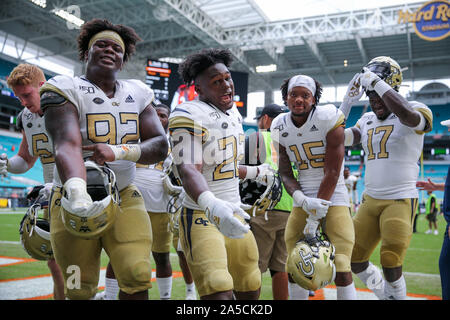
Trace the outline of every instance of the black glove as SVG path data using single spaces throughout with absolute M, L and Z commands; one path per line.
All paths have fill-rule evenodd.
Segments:
M 28 194 L 26 198 L 29 200 L 33 201 L 38 198 L 39 194 L 39 192 L 43 187 L 44 189 L 44 185 L 34 186 L 33 188 Z

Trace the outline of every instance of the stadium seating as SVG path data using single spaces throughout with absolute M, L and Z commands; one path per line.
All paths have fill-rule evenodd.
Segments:
M 446 120 L 450 119 L 450 104 L 447 104 L 443 105 L 438 105 L 432 106 L 430 107 L 433 113 L 433 130 L 429 133 L 432 134 L 448 134 L 448 130 L 447 127 L 441 125 L 440 122 Z
M 444 164 L 428 164 L 424 165 L 424 169 L 423 178 L 426 181 L 428 177 L 434 182 L 441 183 L 445 182 L 445 180 L 448 170 L 448 164 L 442 163 Z M 357 188 L 359 199 L 361 199 L 362 194 L 364 191 L 364 177 L 365 173 L 364 166 L 361 173 L 361 177 L 357 183 Z M 349 167 L 351 174 L 354 174 L 359 171 L 359 165 L 345 165 Z M 443 200 L 443 191 L 435 191 L 437 198 Z M 422 202 L 422 198 L 425 197 L 426 199 L 426 193 L 419 192 L 419 202 Z M 418 180 L 422 180 L 422 175 L 420 172 L 419 175 Z
M 8 173 L 7 177 L 0 177 L 0 196 L 8 196 L 11 192 L 13 188 L 20 188 L 25 189 L 32 186 L 43 183 L 43 170 L 40 161 L 36 161 L 35 165 L 27 172 L 23 174 L 14 174 Z M 9 158 L 17 154 L 21 142 L 21 138 L 10 136 L 0 134 L 0 154 L 5 153 Z

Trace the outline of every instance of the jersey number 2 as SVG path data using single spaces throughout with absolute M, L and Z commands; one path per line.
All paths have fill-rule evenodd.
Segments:
M 239 159 L 237 155 L 238 151 L 238 144 L 237 140 L 235 136 L 227 136 L 229 137 L 222 138 L 218 140 L 219 150 L 222 151 L 226 149 L 227 145 L 231 145 L 232 149 L 232 156 L 228 157 L 221 164 L 217 165 L 213 173 L 213 179 L 214 181 L 226 179 L 230 179 L 239 176 L 238 165 L 237 163 Z M 222 171 L 222 168 L 226 165 L 234 162 L 234 168 L 226 171 Z M 242 144 L 245 140 L 245 135 L 239 135 L 239 143 Z

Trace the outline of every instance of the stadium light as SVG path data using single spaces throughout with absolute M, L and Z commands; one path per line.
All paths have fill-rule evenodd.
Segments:
M 266 65 L 256 66 L 256 72 L 259 73 L 273 72 L 277 70 L 277 65 L 275 64 L 269 64 L 271 65 Z
M 173 57 L 164 57 L 157 59 L 162 62 L 167 62 L 171 63 L 180 64 L 185 59 Z
M 43 8 L 46 8 L 47 5 L 46 0 L 28 0 L 34 4 Z
M 78 28 L 82 26 L 85 22 L 85 21 L 74 15 L 62 9 L 55 9 L 51 11 L 56 15 L 73 24 L 77 26 Z

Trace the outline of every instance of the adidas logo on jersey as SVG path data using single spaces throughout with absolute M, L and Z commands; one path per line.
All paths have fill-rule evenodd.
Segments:
M 310 132 L 318 131 L 318 129 L 313 123 L 313 125 L 310 130 Z
M 133 98 L 132 99 L 131 95 L 127 95 L 129 96 L 125 99 L 125 103 L 134 103 L 135 102 Z

